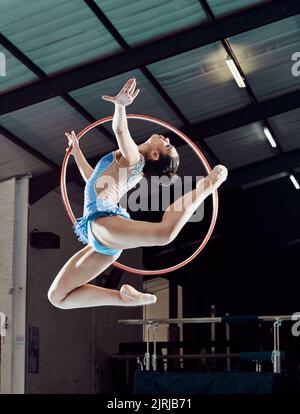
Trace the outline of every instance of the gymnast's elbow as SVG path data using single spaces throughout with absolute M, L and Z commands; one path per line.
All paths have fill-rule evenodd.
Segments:
M 127 133 L 128 133 L 128 128 L 113 127 L 113 131 L 116 136 L 121 135 L 121 136 Z

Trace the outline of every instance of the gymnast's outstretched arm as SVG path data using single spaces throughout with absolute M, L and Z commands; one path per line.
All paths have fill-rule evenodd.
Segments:
M 133 165 L 139 161 L 140 156 L 139 152 L 138 147 L 131 136 L 129 131 L 128 126 L 126 115 L 126 111 L 125 107 L 131 104 L 138 94 L 140 89 L 135 90 L 136 84 L 136 79 L 129 79 L 126 83 L 121 90 L 117 96 L 111 96 L 103 95 L 102 99 L 109 101 L 115 104 L 115 108 L 112 126 L 114 132 L 122 155 L 124 164 Z
M 80 172 L 84 180 L 87 181 L 93 172 L 93 169 L 87 161 L 82 152 L 79 146 L 79 142 L 77 137 L 74 131 L 72 131 L 71 134 L 67 133 L 64 134 L 68 137 L 69 142 L 69 146 L 72 145 L 72 149 L 71 154 L 73 155 Z

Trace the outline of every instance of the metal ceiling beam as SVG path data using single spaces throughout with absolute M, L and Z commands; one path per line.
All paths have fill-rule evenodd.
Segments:
M 247 107 L 233 111 L 227 114 L 216 117 L 209 120 L 199 122 L 191 126 L 191 129 L 183 131 L 192 139 L 196 141 L 201 137 L 202 139 L 243 126 L 253 122 L 257 122 L 263 119 L 300 107 L 300 91 L 296 91 L 255 104 L 253 104 Z M 300 152 L 295 151 L 296 157 L 291 153 L 284 153 L 284 159 L 281 155 L 277 157 L 272 157 L 276 160 L 276 165 L 281 159 L 281 170 L 278 171 L 271 167 L 271 171 L 264 167 L 264 163 L 269 163 L 271 160 L 266 160 L 253 164 L 254 167 L 249 166 L 244 170 L 237 169 L 230 172 L 232 178 L 229 182 L 236 186 L 238 182 L 245 184 L 256 179 L 264 178 L 282 171 L 283 172 L 300 166 Z M 48 178 L 51 183 L 53 179 L 53 189 L 59 184 L 59 178 L 60 170 L 58 167 L 56 171 L 31 179 L 32 187 L 32 200 L 36 200 L 39 192 L 40 182 L 46 183 Z M 73 165 L 68 170 L 68 180 L 78 180 L 77 166 Z M 89 163 L 94 166 L 103 154 L 99 154 L 98 156 L 88 159 Z M 239 171 L 246 171 L 250 173 L 248 181 L 245 172 L 240 180 L 234 177 L 239 176 Z M 262 177 L 256 178 L 255 171 L 264 173 Z M 260 170 L 260 164 L 262 169 Z
M 48 173 L 45 173 L 41 175 L 31 178 L 29 182 L 29 204 L 32 205 L 59 185 L 60 181 L 60 172 L 59 168 L 58 168 Z
M 293 0 L 273 0 L 218 19 L 214 22 L 200 25 L 146 44 L 138 46 L 130 50 L 97 60 L 91 63 L 49 77 L 0 96 L 0 115 L 10 112 L 88 85 L 152 63 L 224 39 L 300 13 L 300 3 Z
M 15 57 L 32 72 L 40 79 L 44 79 L 47 78 L 45 72 L 41 69 L 27 56 L 18 48 L 7 38 L 0 32 L 0 44 L 1 44 Z
M 130 51 L 132 48 L 126 41 L 101 9 L 95 2 L 94 0 L 84 0 L 87 5 L 91 9 L 98 19 L 103 26 L 109 31 L 112 36 L 119 44 L 125 51 Z M 162 98 L 170 107 L 184 125 L 188 125 L 189 123 L 188 119 L 184 115 L 175 103 L 162 87 L 156 79 L 152 74 L 145 66 L 138 67 L 150 83 L 155 89 Z
M 288 94 L 242 108 L 209 120 L 203 121 L 191 126 L 190 130 L 186 132 L 190 135 L 197 136 L 204 138 L 242 126 L 252 122 L 256 122 L 261 120 L 299 107 L 300 97 L 300 91 L 288 93 Z M 21 140 L 9 131 L 3 127 L 0 127 L 0 133 L 12 142 L 51 168 L 55 169 L 59 169 L 58 165 L 50 160 Z M 7 48 L 31 70 L 35 72 L 40 77 L 44 75 L 42 71 L 11 43 L 2 36 L 0 36 L 1 43 Z M 88 118 L 90 123 L 92 118 Z M 2 98 L 0 96 L 0 103 Z
M 13 143 L 44 164 L 53 169 L 56 169 L 60 167 L 54 162 L 46 157 L 41 153 L 26 143 L 9 131 L 4 127 L 0 125 L 0 134 Z
M 244 126 L 251 123 L 260 121 L 266 118 L 272 117 L 288 111 L 300 108 L 300 89 L 280 96 L 271 98 L 227 113 L 192 125 L 191 130 L 186 132 L 194 135 L 194 136 L 198 134 L 201 138 L 205 138 L 240 127 Z
M 146 66 L 141 66 L 139 69 L 164 101 L 175 114 L 182 123 L 184 128 L 188 128 L 192 125 L 179 108 L 171 98 Z M 126 41 L 101 9 L 95 2 L 94 0 L 84 0 L 85 2 L 90 8 L 104 27 L 105 27 L 124 50 L 127 51 L 131 50 L 131 47 Z M 205 155 L 208 156 L 213 160 L 215 164 L 219 164 L 220 161 L 216 155 L 211 149 L 205 142 L 201 140 L 202 148 Z
M 245 90 L 248 95 L 249 99 L 251 103 L 257 104 L 258 102 L 257 98 L 253 89 L 248 81 L 246 76 L 232 48 L 228 39 L 223 39 L 221 42 L 225 51 L 229 57 L 233 60 L 240 73 L 243 78 L 245 85 Z M 207 1 L 208 0 L 199 0 L 200 4 L 205 12 L 209 21 L 215 22 L 217 19 Z M 276 135 L 271 125 L 267 119 L 263 119 L 264 126 L 268 127 L 268 128 L 274 138 L 276 139 Z M 276 140 L 277 145 L 276 150 L 279 154 L 283 154 L 284 152 L 278 140 Z
M 252 182 L 266 178 L 281 173 L 287 172 L 300 166 L 300 150 L 294 150 L 289 152 L 285 153 L 284 157 L 281 155 L 263 160 L 249 165 L 234 169 L 229 172 L 228 180 L 223 185 L 223 189 L 235 187 L 248 184 Z
M 25 54 L 18 48 L 8 39 L 4 35 L 0 33 L 0 43 L 17 59 L 21 62 L 42 81 L 49 78 L 47 74 L 37 65 Z M 62 99 L 75 109 L 75 110 L 91 124 L 97 120 L 74 99 L 69 95 L 69 94 L 65 93 L 60 95 Z M 115 141 L 114 137 L 108 130 L 101 125 L 96 128 L 111 142 L 114 143 Z
M 61 97 L 71 106 L 83 117 L 90 123 L 93 123 L 97 120 L 80 104 L 70 95 L 66 93 L 67 94 L 62 94 Z M 99 125 L 94 129 L 99 130 L 100 134 L 101 133 L 114 145 L 116 144 L 116 140 L 114 135 L 109 132 L 103 125 Z
M 41 198 L 60 185 L 61 168 L 57 168 L 52 171 L 37 176 L 30 179 L 29 196 L 29 204 L 33 204 Z M 66 180 L 67 182 L 72 181 L 76 182 L 79 185 L 84 185 L 84 182 L 76 165 L 77 164 L 73 164 L 68 167 Z M 92 166 L 96 165 L 92 162 Z M 99 160 L 99 157 L 96 158 Z
M 38 160 L 52 169 L 56 169 L 60 167 L 57 164 L 29 145 L 22 140 L 3 126 L 0 125 L 0 132 L 4 137 L 23 150 Z M 45 75 L 43 71 L 37 66 L 11 42 L 2 34 L 0 32 L 0 43 L 13 55 L 21 62 L 30 70 L 41 80 Z

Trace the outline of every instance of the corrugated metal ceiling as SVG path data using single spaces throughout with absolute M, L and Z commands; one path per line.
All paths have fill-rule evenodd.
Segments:
M 45 156 L 59 165 L 61 164 L 64 156 L 68 141 L 64 134 L 72 129 L 78 132 L 88 125 L 88 122 L 69 105 L 58 97 L 22 109 L 0 117 L 0 123 L 11 132 L 15 134 L 25 142 L 36 149 Z M 112 145 L 99 131 L 95 129 L 87 134 L 86 138 L 80 141 L 82 149 L 87 157 L 89 157 L 109 151 Z
M 121 88 L 128 79 L 135 77 L 140 91 L 138 96 L 131 106 L 127 108 L 127 113 L 138 113 L 160 118 L 176 126 L 181 125 L 175 114 L 168 107 L 160 96 L 150 83 L 140 71 L 136 70 L 131 72 L 120 75 L 95 84 L 93 84 L 75 91 L 71 92 L 71 96 L 92 114 L 95 118 L 99 119 L 113 114 L 114 107 L 111 103 L 101 99 L 101 95 L 116 95 Z M 129 120 L 130 130 L 133 137 L 139 142 L 144 139 L 148 138 L 151 134 L 160 132 L 162 129 L 156 125 L 139 121 Z M 112 131 L 110 122 L 107 127 L 109 131 Z
M 219 17 L 229 13 L 235 12 L 246 7 L 252 6 L 261 3 L 263 3 L 263 1 L 251 0 L 207 0 L 208 3 L 216 17 Z
M 230 38 L 230 43 L 237 58 L 244 72 L 258 99 L 262 100 L 300 88 L 299 78 L 292 76 L 292 54 L 300 50 L 300 14 L 262 27 Z
M 40 161 L 33 156 L 29 154 L 22 149 L 18 146 L 13 143 L 0 134 L 0 160 L 1 164 L 0 173 L 0 180 L 7 179 L 16 175 L 21 175 L 29 173 L 33 176 L 37 176 L 41 174 L 49 172 L 50 168 Z
M 219 134 L 206 139 L 205 140 L 217 155 L 221 161 L 223 163 L 230 169 L 237 168 L 243 166 L 277 155 L 277 151 L 272 148 L 267 141 L 260 123 L 255 123 L 229 131 L 225 133 Z
M 6 65 L 6 76 L 0 76 L 0 93 L 6 92 L 17 87 L 37 80 L 36 74 L 34 74 L 24 65 L 17 59 L 7 50 L 1 46 L 1 53 L 3 53 L 5 57 Z
M 121 49 L 110 33 L 101 25 L 96 17 L 82 0 L 59 0 L 43 1 L 29 0 L 25 2 L 21 0 L 9 0 L 0 3 L 0 15 L 5 16 L 0 22 L 0 31 L 48 75 L 94 59 L 98 57 L 114 53 Z
M 227 55 L 220 42 L 211 45 L 199 48 L 147 66 L 151 72 L 158 80 L 165 90 L 188 119 L 192 123 L 244 106 L 250 103 L 247 93 L 243 90 L 238 88 L 226 64 L 226 59 Z
M 270 119 L 271 124 L 281 145 L 285 151 L 291 151 L 300 148 L 300 109 L 295 109 L 297 110 L 290 111 L 271 118 Z
M 122 3 L 118 0 L 96 0 L 97 4 L 110 20 L 125 40 L 132 46 L 155 39 L 162 36 L 184 29 L 188 28 L 201 23 L 207 21 L 206 15 L 202 9 L 198 0 L 174 0 L 170 1 L 160 0 L 151 0 L 150 4 L 148 0 L 122 0 Z
M 110 54 L 118 53 L 123 49 L 83 0 L 50 0 L 46 2 L 13 0 L 3 0 L 0 4 L 0 14 L 6 17 L 0 20 L 0 31 L 18 48 L 47 74 L 53 74 Z M 205 120 L 249 105 L 251 101 L 246 91 L 238 88 L 225 62 L 227 55 L 221 41 L 147 65 L 148 70 L 191 124 Z M 297 15 L 227 39 L 258 100 L 262 100 L 300 89 L 299 78 L 291 75 L 291 54 L 300 50 L 300 16 Z M 131 47 L 208 21 L 198 0 L 148 1 L 125 0 L 121 3 L 117 0 L 97 0 L 96 3 Z M 62 161 L 67 143 L 64 132 L 73 129 L 78 132 L 90 122 L 60 97 L 56 97 L 0 117 L 0 123 L 22 140 L 59 165 Z M 183 123 L 161 96 L 158 89 L 137 69 L 73 91 L 69 95 L 96 119 L 113 114 L 113 105 L 100 99 L 102 94 L 115 94 L 129 77 L 136 77 L 141 93 L 127 112 L 145 114 L 160 118 L 180 128 Z M 204 139 L 223 164 L 232 169 L 277 155 L 278 151 L 271 148 L 263 132 L 263 125 L 259 122 Z M 0 135 L 1 153 L 1 174 L 0 178 L 29 171 L 35 176 L 50 169 Z M 270 122 L 276 137 L 285 152 L 300 148 L 299 131 L 300 108 L 271 118 Z M 7 58 L 7 77 L 0 77 L 0 93 L 37 80 L 36 76 L 8 51 L 1 47 Z M 99 130 L 94 130 L 80 142 L 86 157 L 94 157 L 116 148 Z M 208 4 L 217 17 L 257 4 L 262 2 L 247 0 L 208 0 Z M 139 143 L 155 132 L 163 132 L 160 128 L 144 122 L 130 120 L 129 124 L 132 135 Z M 181 172 L 186 168 L 194 174 L 199 171 L 198 161 L 186 147 L 181 147 Z M 107 130 L 111 132 L 111 126 L 107 124 Z

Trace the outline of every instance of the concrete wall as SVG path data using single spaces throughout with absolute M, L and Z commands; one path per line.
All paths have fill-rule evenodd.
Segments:
M 136 318 L 142 318 L 142 308 L 136 307 L 100 307 L 87 309 L 61 310 L 52 306 L 47 299 L 47 292 L 55 276 L 68 258 L 84 246 L 76 238 L 62 203 L 59 188 L 48 194 L 30 207 L 29 216 L 29 232 L 35 229 L 42 231 L 52 232 L 60 236 L 61 245 L 59 249 L 38 249 L 29 246 L 28 257 L 28 325 L 40 329 L 39 364 L 39 373 L 28 373 L 27 384 L 28 393 L 84 393 L 105 392 L 109 391 L 111 381 L 108 362 L 109 356 L 118 351 L 118 345 L 120 341 L 134 341 L 142 339 L 142 328 L 122 326 L 117 323 L 117 319 Z M 142 278 L 130 275 L 124 275 L 120 283 L 130 283 L 138 289 L 142 289 Z M 131 256 L 130 264 L 136 265 L 140 260 L 136 253 L 130 250 L 120 257 L 120 261 L 125 262 L 126 256 Z M 72 207 L 76 217 L 82 216 L 82 207 L 72 203 Z
M 157 301 L 154 305 L 150 306 L 145 306 L 143 312 L 143 319 L 165 319 L 169 318 L 169 283 L 168 279 L 158 277 L 144 282 L 144 290 L 157 296 Z M 157 341 L 168 341 L 169 334 L 168 325 L 164 324 L 165 325 L 159 325 L 156 331 L 156 335 Z M 143 331 L 144 340 L 146 340 L 146 329 L 144 326 L 144 333 Z
M 153 306 L 144 307 L 143 312 L 143 319 L 167 319 L 170 317 L 169 312 L 169 305 L 170 295 L 169 284 L 169 280 L 161 277 L 158 277 L 144 282 L 143 290 L 156 295 L 157 297 L 157 301 Z M 159 325 L 156 331 L 156 335 L 157 341 L 169 341 L 169 325 L 165 324 L 163 325 Z M 183 310 L 182 287 L 178 285 L 177 288 L 177 296 L 178 300 L 177 305 L 177 319 L 183 318 Z M 180 340 L 183 340 L 182 324 L 178 324 L 180 331 Z M 144 326 L 143 336 L 146 341 L 146 330 Z

